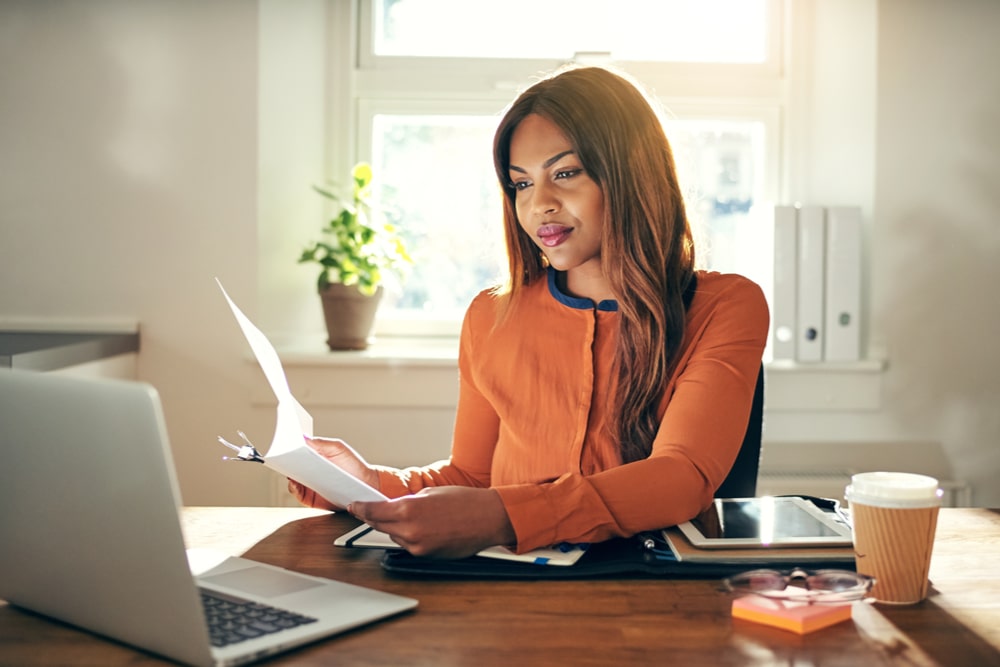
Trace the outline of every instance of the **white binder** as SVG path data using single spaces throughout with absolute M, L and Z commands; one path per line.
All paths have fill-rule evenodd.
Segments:
M 826 293 L 825 316 L 826 327 L 824 353 L 824 361 L 856 361 L 860 359 L 860 334 L 862 225 L 860 207 L 831 207 L 827 209 L 826 232 Z
M 773 225 L 774 261 L 772 314 L 773 318 L 773 359 L 796 359 L 797 282 L 797 207 L 789 205 L 774 206 Z
M 825 208 L 817 206 L 801 206 L 798 212 L 798 236 L 797 257 L 798 279 L 796 345 L 796 359 L 801 362 L 817 362 L 823 360 L 824 343 L 825 251 Z

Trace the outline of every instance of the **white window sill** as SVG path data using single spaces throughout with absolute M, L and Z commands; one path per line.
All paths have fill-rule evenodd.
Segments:
M 275 345 L 282 363 L 287 367 L 315 367 L 319 368 L 333 366 L 356 367 L 455 367 L 457 363 L 458 337 L 417 338 L 383 337 L 376 339 L 366 350 L 350 351 L 330 351 L 321 337 L 313 339 Z
M 452 405 L 457 397 L 457 337 L 419 338 L 380 337 L 365 351 L 329 351 L 321 337 L 275 345 L 294 392 L 303 399 L 313 403 L 363 405 L 375 407 L 386 405 Z M 783 360 L 766 363 L 765 409 L 772 414 L 782 412 L 870 412 L 880 410 L 882 405 L 882 385 L 886 362 L 878 358 L 852 362 L 801 363 Z M 267 402 L 274 400 L 268 389 L 256 395 L 257 400 Z M 247 363 L 257 364 L 250 356 Z
M 886 367 L 886 360 L 876 359 L 863 359 L 863 360 L 844 362 L 798 362 L 790 360 L 776 360 L 768 362 L 765 366 L 769 375 L 785 374 L 820 373 L 882 373 Z
M 375 366 L 417 366 L 453 366 L 457 363 L 458 337 L 379 337 L 364 351 L 329 351 L 320 336 L 315 338 L 275 345 L 282 363 L 289 366 Z M 798 362 L 790 360 L 776 360 L 765 363 L 766 373 L 770 376 L 780 376 L 817 374 L 880 374 L 886 369 L 886 361 L 879 359 L 864 359 L 850 362 Z

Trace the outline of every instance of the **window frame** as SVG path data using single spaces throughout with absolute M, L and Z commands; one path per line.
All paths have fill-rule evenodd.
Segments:
M 374 53 L 375 0 L 343 0 L 350 5 L 350 27 L 335 19 L 332 31 L 342 39 L 333 41 L 343 63 L 346 49 L 350 49 L 351 74 L 346 81 L 349 102 L 341 106 L 350 116 L 330 143 L 344 147 L 349 158 L 331 166 L 333 178 L 342 177 L 355 161 L 371 159 L 372 129 L 375 114 L 499 114 L 534 77 L 564 65 L 566 61 L 537 59 L 504 59 L 379 56 Z M 788 6 L 784 0 L 767 0 L 768 10 L 767 58 L 761 64 L 610 62 L 630 73 L 656 95 L 671 119 L 709 119 L 762 122 L 765 134 L 763 189 L 764 200 L 779 201 L 785 189 L 787 86 L 783 54 L 787 48 Z M 421 337 L 458 336 L 460 321 L 385 317 L 381 312 L 376 321 L 375 336 Z

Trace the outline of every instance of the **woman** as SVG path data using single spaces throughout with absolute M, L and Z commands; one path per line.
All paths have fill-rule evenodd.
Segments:
M 515 100 L 502 119 L 494 139 L 494 162 L 504 193 L 504 218 L 511 279 L 506 287 L 482 292 L 473 300 L 464 319 L 459 352 L 460 392 L 450 459 L 426 467 L 401 470 L 372 466 L 340 440 L 312 439 L 315 449 L 394 500 L 352 504 L 348 510 L 417 555 L 461 557 L 498 543 L 523 551 L 562 542 L 595 542 L 679 523 L 705 510 L 735 460 L 745 430 L 768 327 L 768 310 L 760 288 L 741 276 L 695 271 L 693 244 L 670 149 L 658 115 L 637 86 L 609 69 L 569 68 L 532 86 Z M 331 508 L 327 502 L 293 481 L 289 489 L 306 505 Z

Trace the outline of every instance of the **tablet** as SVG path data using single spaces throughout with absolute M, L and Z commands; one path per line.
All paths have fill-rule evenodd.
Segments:
M 716 499 L 707 511 L 690 521 L 679 524 L 679 528 L 692 545 L 701 548 L 778 548 L 817 546 L 852 546 L 851 528 L 837 519 L 835 514 L 824 512 L 803 498 L 765 496 L 752 498 Z

